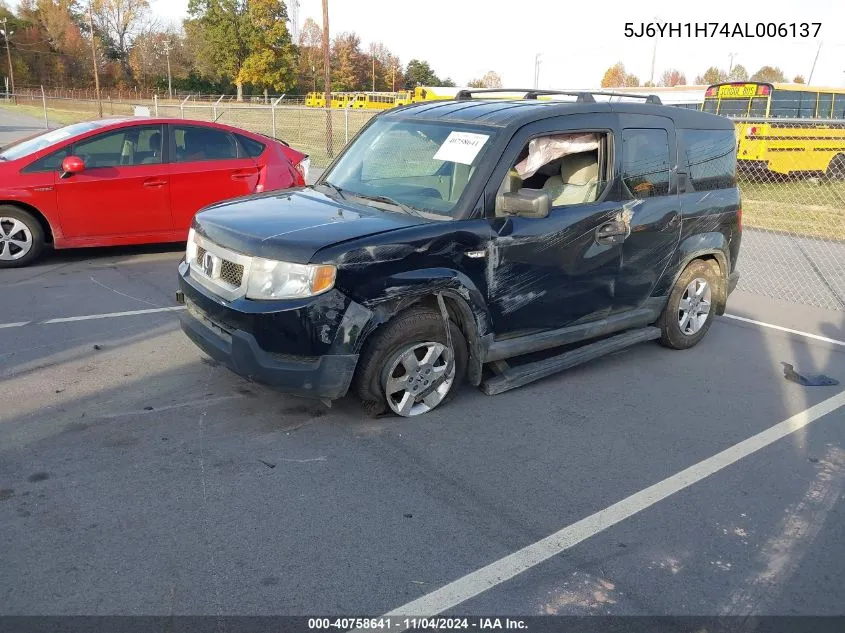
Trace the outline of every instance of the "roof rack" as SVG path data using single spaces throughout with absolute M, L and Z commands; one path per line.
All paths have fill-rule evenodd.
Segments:
M 571 91 L 536 89 L 513 89 L 498 88 L 494 89 L 462 89 L 456 95 L 456 100 L 467 100 L 472 99 L 473 95 L 482 94 L 505 93 L 524 93 L 522 99 L 535 99 L 539 96 L 556 95 L 576 96 L 576 103 L 596 103 L 594 95 L 625 97 L 636 99 L 643 99 L 646 103 L 661 104 L 660 98 L 656 95 L 635 94 L 610 91 L 595 91 L 591 90 Z

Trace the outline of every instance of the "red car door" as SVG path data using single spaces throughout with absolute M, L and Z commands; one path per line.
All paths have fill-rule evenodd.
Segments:
M 254 160 L 245 155 L 232 134 L 225 130 L 208 126 L 184 124 L 170 124 L 170 197 L 174 228 L 187 234 L 194 216 L 202 208 L 213 203 L 254 193 L 259 179 L 259 168 Z
M 85 139 L 72 145 L 71 154 L 80 157 L 86 165 L 82 172 L 56 179 L 56 194 L 60 217 L 65 236 L 75 244 L 116 244 L 150 242 L 171 238 L 173 229 L 169 196 L 169 176 L 162 158 L 161 145 L 162 131 L 160 125 L 138 125 L 124 127 Z

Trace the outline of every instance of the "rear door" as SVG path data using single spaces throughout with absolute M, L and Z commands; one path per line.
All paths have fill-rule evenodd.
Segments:
M 254 159 L 250 158 L 239 144 L 234 135 L 225 130 L 206 126 L 186 124 L 169 124 L 169 140 L 172 159 L 170 166 L 170 198 L 175 230 L 187 232 L 197 211 L 213 203 L 254 193 L 259 179 L 259 169 Z
M 101 243 L 105 240 L 115 243 L 138 241 L 140 235 L 151 242 L 172 230 L 168 186 L 168 175 L 160 152 L 153 149 L 160 141 L 162 130 L 160 125 L 132 125 L 105 132 L 74 143 L 70 153 L 80 157 L 85 163 L 84 171 L 65 178 L 57 178 L 55 186 L 57 203 L 65 237 L 85 242 Z
M 664 117 L 645 115 L 619 115 L 622 124 L 621 143 L 621 154 L 619 158 L 622 198 L 627 198 L 625 205 L 629 211 L 630 234 L 624 241 L 621 263 L 615 291 L 614 311 L 622 311 L 643 306 L 674 257 L 679 243 L 681 228 L 680 203 L 677 186 L 677 155 L 675 130 L 672 120 Z

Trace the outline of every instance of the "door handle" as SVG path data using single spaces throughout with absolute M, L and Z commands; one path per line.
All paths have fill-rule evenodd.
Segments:
M 234 180 L 239 180 L 246 179 L 256 174 L 254 172 L 233 172 L 230 177 Z
M 167 181 L 161 180 L 148 180 L 143 182 L 143 186 L 149 188 L 156 188 L 161 187 L 167 184 Z
M 613 244 L 621 242 L 628 236 L 629 228 L 625 223 L 617 221 L 612 221 L 604 224 L 599 227 L 596 232 L 596 241 L 600 244 Z

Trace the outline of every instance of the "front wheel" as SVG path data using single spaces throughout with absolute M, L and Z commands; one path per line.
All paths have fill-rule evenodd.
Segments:
M 661 331 L 660 343 L 672 349 L 687 349 L 693 347 L 705 336 L 711 325 L 715 312 L 713 303 L 719 278 L 710 262 L 695 260 L 687 266 L 676 282 L 666 306 L 657 323 Z
M 826 172 L 826 175 L 829 180 L 840 181 L 845 180 L 845 154 L 837 154 L 831 161 Z
M 38 257 L 44 246 L 44 232 L 38 220 L 29 213 L 14 206 L 0 206 L 0 268 L 7 268 L 27 266 Z
M 356 378 L 355 392 L 365 401 L 386 405 L 393 413 L 405 417 L 417 416 L 428 412 L 451 399 L 462 382 L 466 371 L 467 357 L 466 341 L 460 330 L 451 320 L 445 321 L 439 312 L 426 308 L 415 308 L 393 319 L 377 331 L 362 354 Z

